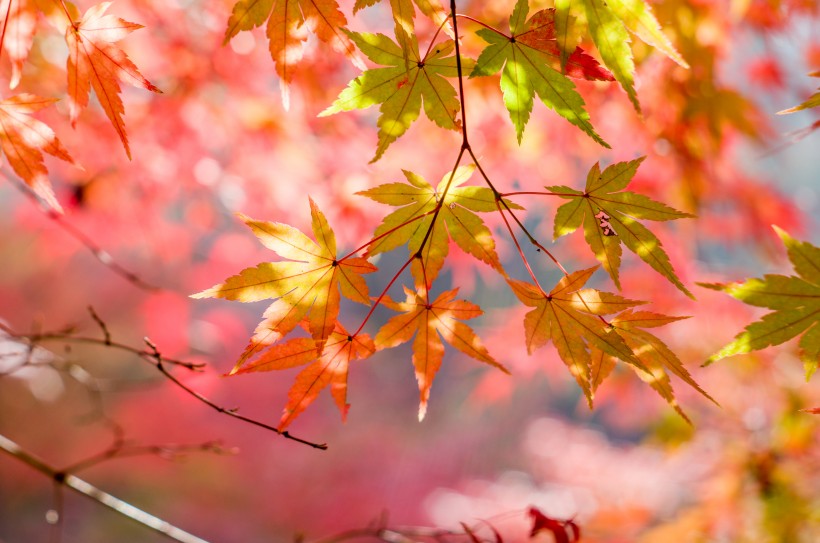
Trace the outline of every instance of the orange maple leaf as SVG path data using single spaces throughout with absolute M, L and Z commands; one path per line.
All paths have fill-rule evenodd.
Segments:
M 266 34 L 269 40 L 269 49 L 277 73 L 281 79 L 281 90 L 284 109 L 289 109 L 289 85 L 293 78 L 295 68 L 303 56 L 303 43 L 308 39 L 308 31 L 314 32 L 318 38 L 346 56 L 359 68 L 364 70 L 366 66 L 359 55 L 355 46 L 342 29 L 346 27 L 347 21 L 335 0 L 238 0 L 234 6 L 227 27 L 224 40 L 225 44 L 242 30 L 250 30 L 267 22 Z
M 364 304 L 369 304 L 368 287 L 362 275 L 376 271 L 376 267 L 363 258 L 348 256 L 338 260 L 335 234 L 318 206 L 310 199 L 312 227 L 316 242 L 297 229 L 284 224 L 255 220 L 243 215 L 239 215 L 264 245 L 288 261 L 264 262 L 253 268 L 248 268 L 205 291 L 192 295 L 193 299 L 212 297 L 247 302 L 274 299 L 273 304 L 267 310 L 250 343 L 234 368 L 234 373 L 249 359 L 293 330 L 307 315 L 309 331 L 319 346 L 332 334 L 339 311 L 340 293 L 349 299 Z
M 12 74 L 9 85 L 11 89 L 17 88 L 21 77 L 23 64 L 27 58 L 31 48 L 36 28 L 37 16 L 37 10 L 32 0 L 0 0 L 0 38 L 0 52 L 6 54 L 10 60 L 12 68 Z
M 392 309 L 402 313 L 391 318 L 379 331 L 374 339 L 376 346 L 379 350 L 397 346 L 408 341 L 416 334 L 413 343 L 413 362 L 420 392 L 419 421 L 424 418 L 433 380 L 442 363 L 444 352 L 444 347 L 441 338 L 472 358 L 496 367 L 509 374 L 507 369 L 493 358 L 472 329 L 457 319 L 470 319 L 480 316 L 483 312 L 478 306 L 465 300 L 455 300 L 458 288 L 443 293 L 431 303 L 423 289 L 418 293 L 405 288 L 406 301 L 397 303 L 386 297 L 381 303 Z
M 310 363 L 307 367 L 298 374 L 295 381 L 288 394 L 288 400 L 278 427 L 281 432 L 313 402 L 324 387 L 330 386 L 330 391 L 341 413 L 344 420 L 350 406 L 347 402 L 347 382 L 350 363 L 354 360 L 367 358 L 375 352 L 375 346 L 367 334 L 352 336 L 336 321 L 333 331 L 323 345 L 312 338 L 295 338 L 271 348 L 255 361 L 232 373 L 242 373 L 288 369 Z
M 54 133 L 52 129 L 42 122 L 30 117 L 30 114 L 54 103 L 55 99 L 44 98 L 29 94 L 20 94 L 0 102 L 0 146 L 15 173 L 23 179 L 29 187 L 54 210 L 61 212 L 61 207 L 56 199 L 47 176 L 48 171 L 44 163 L 43 151 L 72 164 L 73 160 Z
M 73 22 L 66 27 L 65 37 L 69 50 L 67 65 L 68 79 L 68 102 L 71 121 L 74 126 L 80 114 L 87 105 L 91 87 L 93 88 L 102 107 L 122 142 L 129 160 L 131 156 L 123 119 L 124 108 L 120 95 L 121 90 L 118 81 L 158 93 L 162 92 L 146 79 L 122 49 L 114 44 L 142 26 L 104 13 L 112 2 L 103 2 L 88 9 L 79 22 Z

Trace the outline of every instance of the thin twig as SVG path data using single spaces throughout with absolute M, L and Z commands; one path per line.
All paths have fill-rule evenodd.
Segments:
M 67 221 L 63 215 L 47 207 L 38 195 L 27 185 L 10 176 L 5 176 L 15 187 L 37 204 L 38 209 L 48 218 L 55 222 L 65 232 L 71 236 L 92 253 L 97 260 L 112 271 L 136 287 L 148 291 L 158 291 L 163 289 L 146 282 L 135 273 L 128 270 L 116 262 L 110 254 L 99 246 L 92 238 Z
M 215 410 L 231 417 L 273 432 L 286 438 L 309 446 L 316 449 L 327 450 L 327 444 L 309 441 L 292 435 L 287 431 L 282 431 L 275 427 L 237 413 L 235 409 L 228 409 L 220 406 L 192 389 L 183 383 L 167 369 L 166 365 L 171 364 L 193 370 L 199 370 L 203 365 L 183 361 L 167 359 L 162 356 L 156 346 L 146 337 L 145 341 L 150 350 L 141 350 L 128 345 L 97 338 L 71 336 L 64 333 L 44 333 L 27 335 L 18 333 L 1 322 L 0 328 L 13 338 L 25 341 L 32 345 L 47 340 L 57 340 L 67 342 L 73 342 L 88 343 L 128 351 L 151 363 L 166 378 L 193 397 Z
M 154 343 L 145 336 L 144 341 L 152 351 L 151 358 L 153 358 L 155 367 L 169 380 L 181 389 L 190 395 L 218 412 L 245 422 L 273 432 L 287 439 L 295 441 L 319 450 L 325 450 L 329 447 L 324 443 L 318 443 L 306 440 L 292 435 L 287 431 L 283 431 L 275 427 L 254 419 L 241 415 L 234 409 L 228 409 L 218 405 L 199 393 L 190 388 L 179 380 L 179 379 L 167 370 L 164 364 L 164 359 Z
M 16 443 L 0 434 L 0 450 L 25 463 L 50 478 L 59 486 L 68 488 L 115 511 L 121 515 L 131 519 L 138 523 L 180 543 L 207 543 L 206 541 L 138 508 L 131 504 L 101 490 L 82 479 L 53 467 L 34 455 L 26 451 Z M 57 524 L 61 523 L 58 512 Z

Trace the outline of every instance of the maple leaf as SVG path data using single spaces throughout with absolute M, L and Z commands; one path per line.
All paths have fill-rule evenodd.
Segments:
M 381 103 L 378 124 L 378 143 L 376 153 L 371 162 L 378 161 L 390 144 L 403 135 L 418 117 L 423 103 L 425 115 L 443 129 L 460 130 L 461 122 L 457 117 L 461 106 L 455 89 L 445 78 L 458 76 L 455 56 L 449 56 L 454 50 L 454 42 L 449 40 L 436 44 L 421 57 L 416 37 L 412 36 L 404 48 L 383 34 L 375 34 L 346 32 L 369 60 L 386 67 L 367 70 L 349 83 L 334 103 L 319 115 L 326 116 L 340 112 L 366 108 Z M 472 62 L 467 59 L 461 59 L 464 71 L 472 67 Z M 409 63 L 405 63 L 405 57 L 409 58 Z
M 551 66 L 558 46 L 547 51 L 540 49 L 551 40 L 539 35 L 545 27 L 539 14 L 527 21 L 528 6 L 526 0 L 518 0 L 509 21 L 511 36 L 507 36 L 494 30 L 484 28 L 476 32 L 489 44 L 481 53 L 469 77 L 493 75 L 501 70 L 501 88 L 504 102 L 516 131 L 519 144 L 533 107 L 533 98 L 536 93 L 544 104 L 586 133 L 602 146 L 610 147 L 595 131 L 584 108 L 584 102 L 571 80 Z
M 320 345 L 331 335 L 339 312 L 340 293 L 352 300 L 366 305 L 370 303 L 367 285 L 361 274 L 376 272 L 376 267 L 363 258 L 353 257 L 337 259 L 335 234 L 317 205 L 310 199 L 313 234 L 317 242 L 313 241 L 297 229 L 285 224 L 255 220 L 239 213 L 239 218 L 249 226 L 262 244 L 288 261 L 261 263 L 255 267 L 246 269 L 222 283 L 192 296 L 194 298 L 207 298 L 212 297 L 247 302 L 274 299 L 250 343 L 234 368 L 234 372 L 250 358 L 291 331 L 307 316 L 312 337 Z
M 581 540 L 580 527 L 572 519 L 564 521 L 554 519 L 545 515 L 538 509 L 531 506 L 528 510 L 528 514 L 532 519 L 532 526 L 529 537 L 533 538 L 543 531 L 547 531 L 551 533 L 555 539 L 555 543 L 575 543 Z
M 73 164 L 73 160 L 51 128 L 42 122 L 30 117 L 30 114 L 54 103 L 55 99 L 42 98 L 31 94 L 20 94 L 0 102 L 0 145 L 11 167 L 41 199 L 57 212 L 62 212 L 62 208 L 56 199 L 47 176 L 48 171 L 44 163 L 43 152 Z
M 594 43 L 598 49 L 605 64 L 613 73 L 615 78 L 626 92 L 636 111 L 641 111 L 634 85 L 634 77 L 635 67 L 630 46 L 630 32 L 649 45 L 655 47 L 684 68 L 689 66 L 671 44 L 662 31 L 648 4 L 643 0 L 579 0 L 583 5 L 588 28 Z M 561 2 L 558 15 L 562 19 L 568 16 L 572 0 Z M 562 37 L 567 32 L 563 30 Z
M 600 65 L 596 59 L 588 54 L 579 46 L 569 53 L 562 64 L 560 47 L 556 38 L 555 21 L 555 8 L 540 10 L 531 16 L 529 23 L 530 29 L 516 36 L 516 40 L 551 57 L 553 66 L 558 66 L 570 77 L 580 79 L 606 81 L 614 81 L 613 74 Z
M 741 283 L 719 284 L 697 283 L 704 287 L 725 292 L 731 296 L 749 305 L 775 310 L 763 316 L 760 320 L 750 324 L 731 342 L 709 358 L 706 364 L 734 355 L 747 353 L 770 346 L 777 345 L 802 334 L 799 344 L 800 358 L 804 362 L 807 381 L 817 369 L 820 358 L 820 248 L 809 243 L 796 240 L 776 226 L 774 227 L 787 249 L 787 255 L 798 276 L 787 276 L 769 273 L 762 278 L 751 278 Z
M 0 15 L 3 19 L 0 23 L 0 52 L 8 55 L 12 68 L 12 75 L 8 86 L 12 89 L 16 88 L 20 81 L 23 66 L 27 58 L 31 48 L 36 29 L 37 17 L 37 9 L 33 0 L 0 0 Z
M 425 289 L 415 292 L 404 287 L 406 298 L 405 302 L 395 302 L 386 296 L 382 302 L 386 306 L 402 314 L 390 318 L 375 336 L 374 342 L 378 350 L 394 347 L 409 341 L 415 335 L 413 343 L 413 363 L 420 392 L 419 421 L 424 418 L 433 380 L 441 365 L 444 353 L 442 339 L 468 356 L 509 373 L 507 369 L 493 358 L 472 329 L 460 321 L 477 317 L 483 313 L 478 306 L 465 300 L 455 300 L 458 289 L 444 292 L 431 303 Z
M 115 44 L 142 26 L 105 13 L 112 2 L 103 2 L 88 9 L 79 22 L 73 22 L 66 27 L 65 38 L 69 51 L 67 64 L 68 80 L 68 100 L 71 123 L 75 125 L 82 110 L 87 106 L 90 91 L 92 87 L 98 100 L 118 135 L 130 160 L 131 154 L 123 119 L 124 107 L 121 98 L 119 81 L 157 93 L 162 92 L 146 79 L 122 49 Z
M 388 183 L 358 193 L 385 205 L 402 206 L 385 218 L 373 234 L 377 241 L 370 245 L 366 256 L 383 253 L 406 244 L 411 254 L 417 254 L 421 250 L 421 258 L 414 259 L 411 265 L 411 271 L 418 285 L 430 286 L 442 268 L 449 249 L 449 239 L 453 240 L 462 250 L 504 274 L 501 264 L 495 249 L 495 242 L 489 229 L 475 212 L 497 211 L 496 196 L 488 187 L 462 186 L 472 174 L 475 166 L 462 167 L 444 176 L 435 189 L 423 177 L 408 171 L 403 171 L 408 183 Z M 507 205 L 515 209 L 522 208 L 504 199 Z M 434 225 L 433 220 L 437 207 L 439 212 Z M 447 195 L 441 197 L 448 184 Z
M 348 22 L 335 0 L 239 0 L 234 6 L 228 21 L 223 44 L 226 44 L 241 31 L 251 30 L 262 25 L 267 21 L 266 34 L 269 40 L 269 49 L 277 73 L 281 79 L 281 91 L 284 109 L 289 109 L 289 85 L 292 81 L 296 66 L 303 57 L 303 43 L 308 39 L 308 32 L 313 32 L 322 41 L 331 45 L 333 49 L 345 55 L 360 69 L 366 68 L 350 40 L 343 31 Z
M 347 401 L 348 372 L 352 361 L 367 358 L 375 352 L 375 347 L 371 338 L 365 334 L 351 336 L 337 321 L 324 343 L 311 338 L 294 338 L 286 342 L 273 346 L 257 359 L 231 374 L 280 370 L 310 364 L 296 376 L 295 382 L 288 393 L 288 400 L 278 427 L 281 432 L 316 399 L 321 390 L 329 386 L 331 394 L 344 420 L 350 407 Z
M 581 289 L 599 266 L 577 271 L 563 277 L 549 293 L 545 293 L 540 287 L 514 279 L 506 279 L 520 301 L 534 309 L 526 314 L 524 320 L 525 340 L 529 354 L 552 341 L 560 357 L 583 390 L 591 407 L 592 403 L 591 374 L 591 346 L 647 372 L 645 367 L 620 335 L 608 326 L 599 316 L 620 312 L 643 302 L 626 299 L 617 295 L 593 289 Z
M 548 186 L 548 190 L 569 201 L 557 209 L 554 221 L 554 239 L 573 232 L 583 225 L 585 239 L 595 255 L 620 290 L 619 273 L 622 243 L 689 297 L 693 296 L 678 278 L 661 243 L 654 234 L 640 223 L 638 219 L 665 221 L 693 217 L 642 195 L 623 190 L 629 184 L 645 156 L 632 161 L 613 164 L 601 172 L 597 162 L 589 171 L 584 192 L 564 186 Z
M 612 329 L 621 337 L 636 357 L 648 371 L 637 371 L 636 366 L 631 366 L 642 380 L 646 382 L 662 396 L 687 422 L 691 422 L 678 404 L 667 372 L 671 372 L 717 405 L 717 402 L 696 383 L 675 353 L 657 337 L 641 328 L 659 327 L 688 317 L 672 317 L 649 312 L 626 310 L 608 321 Z M 593 347 L 591 370 L 591 388 L 593 393 L 615 365 L 615 358 Z
M 413 4 L 438 27 L 444 24 L 449 17 L 439 1 L 435 0 L 390 0 L 390 6 L 394 22 L 394 30 L 397 40 L 405 52 L 410 49 L 407 46 L 412 40 L 415 33 L 413 20 L 415 16 L 415 11 Z M 374 5 L 380 0 L 356 0 L 353 10 L 354 14 L 366 7 Z
M 778 112 L 777 115 L 788 114 L 816 107 L 820 107 L 820 89 L 802 103 L 796 106 Z M 809 76 L 820 78 L 820 71 L 809 73 Z

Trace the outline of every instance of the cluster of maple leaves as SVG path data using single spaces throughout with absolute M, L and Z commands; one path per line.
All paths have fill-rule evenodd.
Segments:
M 685 68 L 687 63 L 671 44 L 644 0 L 556 0 L 555 7 L 530 13 L 529 0 L 517 0 L 509 19 L 509 33 L 466 15 L 449 14 L 437 3 L 419 0 L 415 6 L 439 28 L 423 47 L 414 29 L 415 7 L 406 0 L 390 0 L 395 40 L 383 34 L 353 32 L 335 0 L 239 0 L 228 21 L 225 40 L 264 24 L 285 104 L 309 33 L 349 58 L 361 71 L 321 116 L 379 105 L 376 161 L 414 124 L 421 112 L 442 129 L 462 131 L 463 139 L 454 165 L 435 187 L 412 171 L 404 171 L 405 182 L 382 183 L 359 194 L 394 208 L 376 229 L 370 241 L 348 253 L 339 254 L 334 233 L 320 209 L 310 200 L 313 239 L 291 226 L 240 216 L 262 243 L 284 260 L 251 267 L 194 297 L 216 297 L 245 302 L 273 299 L 232 373 L 277 370 L 305 365 L 290 392 L 279 429 L 284 429 L 328 386 L 343 416 L 347 413 L 347 376 L 352 362 L 412 340 L 414 366 L 420 392 L 419 418 L 424 417 L 433 380 L 443 361 L 445 342 L 473 358 L 507 372 L 464 321 L 483 314 L 478 305 L 457 298 L 458 289 L 431 294 L 453 243 L 500 274 L 522 304 L 532 308 L 523 319 L 524 339 L 529 353 L 551 342 L 592 405 L 594 393 L 619 360 L 631 367 L 684 416 L 675 400 L 669 378 L 670 372 L 706 396 L 675 354 L 648 330 L 681 319 L 633 308 L 644 303 L 585 286 L 597 268 L 568 272 L 519 220 L 524 193 L 499 192 L 470 149 L 464 109 L 463 79 L 500 75 L 501 96 L 520 144 L 537 96 L 548 107 L 602 146 L 610 147 L 596 131 L 572 80 L 617 81 L 640 113 L 634 80 L 635 66 L 630 42 L 633 35 Z M 42 13 L 67 43 L 67 97 L 70 121 L 76 123 L 93 89 L 129 157 L 120 82 L 157 92 L 117 43 L 141 26 L 107 14 L 108 1 L 91 7 L 83 15 L 68 1 L 4 0 L 1 49 L 12 63 L 11 88 L 17 85 Z M 554 215 L 554 240 L 581 228 L 589 248 L 618 288 L 623 245 L 687 295 L 693 296 L 677 276 L 659 239 L 641 221 L 670 221 L 692 216 L 626 189 L 643 159 L 591 168 L 583 190 L 560 185 L 532 195 L 565 199 Z M 74 162 L 51 128 L 29 115 L 55 101 L 22 93 L 0 101 L 0 144 L 13 170 L 54 210 L 61 209 L 49 183 L 42 152 Z M 818 347 L 817 309 L 809 303 L 789 313 L 775 294 L 760 295 L 752 280 L 740 286 L 716 286 L 745 301 L 777 310 L 720 352 L 716 358 L 778 343 L 808 329 L 802 343 L 808 370 L 816 368 Z M 509 276 L 498 256 L 494 237 L 480 213 L 500 214 L 530 276 L 526 282 Z M 551 288 L 542 287 L 521 250 L 513 226 L 557 264 L 565 276 Z M 377 271 L 370 258 L 406 246 L 409 255 L 382 292 L 372 297 L 364 276 Z M 784 296 L 792 291 L 815 296 L 816 276 L 803 264 L 794 263 L 802 278 L 767 279 L 762 282 Z M 472 59 L 460 52 L 459 19 L 481 25 L 476 34 L 488 44 Z M 371 308 L 357 328 L 344 328 L 339 319 L 341 296 Z M 362 330 L 379 305 L 397 312 L 372 337 Z M 413 281 L 404 286 L 405 301 L 393 301 L 388 292 L 408 267 Z M 577 45 L 582 36 L 591 39 L 603 64 Z M 788 112 L 817 106 L 817 94 Z M 484 185 L 466 184 L 478 169 Z M 811 254 L 786 241 L 791 254 Z M 354 13 L 375 2 L 357 1 Z M 307 336 L 287 337 L 301 328 Z M 367 69 L 364 58 L 380 67 Z
M 66 92 L 71 123 L 75 125 L 89 100 L 91 88 L 119 138 L 129 159 L 131 155 L 123 118 L 124 106 L 121 97 L 120 82 L 155 92 L 161 92 L 142 75 L 117 43 L 142 26 L 106 13 L 112 2 L 105 2 L 92 6 L 82 16 L 74 4 L 66 1 L 50 2 L 43 0 L 3 0 L 0 4 L 0 13 L 3 17 L 0 27 L 0 51 L 8 56 L 12 66 L 11 89 L 16 88 L 21 79 L 23 67 L 31 49 L 41 12 L 54 29 L 63 34 L 68 48 Z M 48 178 L 43 156 L 44 152 L 70 163 L 74 161 L 50 127 L 29 115 L 52 104 L 58 100 L 24 93 L 0 100 L 0 145 L 14 172 L 28 184 L 40 198 L 57 211 L 61 210 Z
M 488 44 L 473 61 L 460 53 L 456 18 L 441 17 L 441 11 L 422 3 L 418 7 L 440 25 L 423 53 L 413 29 L 412 6 L 392 1 L 396 41 L 382 34 L 351 32 L 335 3 L 300 2 L 297 10 L 287 10 L 288 2 L 240 1 L 234 6 L 225 39 L 266 22 L 271 54 L 281 79 L 285 105 L 306 28 L 360 65 L 359 52 L 382 68 L 365 69 L 321 116 L 379 105 L 378 141 L 374 162 L 411 127 L 423 108 L 428 118 L 443 129 L 461 130 L 465 136 L 455 165 L 435 187 L 412 171 L 404 171 L 405 182 L 389 182 L 361 192 L 362 196 L 397 209 L 386 216 L 367 243 L 347 254 L 338 255 L 335 236 L 323 214 L 311 199 L 313 240 L 291 226 L 241 217 L 263 244 L 286 261 L 260 263 L 195 296 L 244 301 L 274 300 L 232 373 L 278 370 L 305 365 L 291 388 L 280 424 L 283 430 L 328 386 L 343 416 L 348 412 L 347 377 L 352 362 L 412 340 L 413 362 L 420 392 L 419 419 L 425 416 L 431 385 L 444 357 L 444 341 L 474 359 L 507 371 L 489 352 L 472 328 L 461 322 L 483 314 L 478 305 L 457 298 L 458 288 L 431 295 L 452 241 L 462 250 L 500 273 L 522 303 L 533 308 L 524 318 L 524 339 L 530 353 L 551 341 L 592 405 L 594 392 L 619 359 L 631 366 L 678 410 L 667 371 L 673 373 L 704 394 L 674 353 L 646 329 L 667 324 L 679 319 L 632 308 L 644 303 L 584 286 L 597 268 L 569 272 L 529 233 L 515 214 L 525 208 L 495 188 L 470 150 L 465 118 L 461 118 L 464 77 L 492 76 L 500 71 L 501 94 L 520 143 L 537 94 L 541 101 L 603 146 L 610 147 L 597 133 L 571 78 L 619 82 L 638 111 L 629 31 L 685 66 L 644 2 L 558 2 L 555 7 L 530 14 L 528 0 L 518 0 L 510 17 L 509 35 L 482 22 L 477 34 Z M 583 227 L 585 240 L 617 286 L 623 244 L 690 297 L 690 293 L 676 275 L 659 240 L 639 220 L 667 221 L 691 216 L 626 189 L 643 159 L 591 168 L 584 191 L 562 186 L 546 187 L 542 195 L 569 200 L 555 212 L 555 239 Z M 560 267 L 565 276 L 551 289 L 543 288 L 531 270 L 528 283 L 508 276 L 498 256 L 494 236 L 479 213 L 501 213 L 513 242 L 519 245 L 509 218 Z M 405 246 L 409 256 L 380 295 L 371 297 L 363 275 L 377 271 L 369 258 Z M 349 330 L 338 321 L 341 295 L 371 308 L 357 328 Z M 362 330 L 379 304 L 397 312 L 371 337 Z M 408 267 L 413 280 L 402 302 L 393 301 L 387 292 Z M 598 48 L 606 68 L 576 44 L 585 27 Z M 466 184 L 478 168 L 486 186 Z M 310 336 L 284 339 L 300 326 Z M 438 40 L 442 29 L 454 39 Z M 473 164 L 460 164 L 468 151 Z

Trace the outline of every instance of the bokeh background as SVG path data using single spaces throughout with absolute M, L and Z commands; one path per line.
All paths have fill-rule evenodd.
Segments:
M 677 380 L 675 394 L 694 425 L 688 425 L 632 371 L 618 371 L 600 388 L 592 412 L 551 346 L 527 356 L 521 325 L 524 312 L 501 279 L 453 246 L 439 289 L 456 287 L 486 311 L 474 325 L 492 354 L 513 372 L 510 377 L 448 350 L 424 423 L 417 420 L 418 395 L 408 346 L 385 351 L 352 367 L 349 387 L 350 412 L 344 424 L 326 392 L 289 429 L 297 436 L 329 444 L 328 451 L 317 451 L 217 413 L 175 387 L 148 363 L 123 350 L 57 341 L 42 342 L 25 368 L 16 368 L 27 348 L 6 333 L 0 336 L 0 433 L 57 467 L 68 466 L 110 446 L 113 420 L 132 444 L 181 446 L 219 442 L 222 450 L 116 458 L 77 473 L 99 487 L 208 541 L 287 541 L 302 533 L 309 542 L 370 525 L 386 515 L 389 524 L 453 528 L 486 520 L 512 541 L 526 539 L 529 505 L 559 519 L 575 518 L 587 542 L 816 541 L 820 538 L 820 447 L 817 418 L 798 410 L 820 404 L 818 381 L 807 383 L 794 343 L 702 368 L 698 366 L 761 312 L 693 284 L 791 272 L 771 224 L 817 245 L 820 169 L 814 111 L 779 117 L 774 113 L 804 101 L 817 86 L 806 74 L 820 68 L 820 37 L 815 1 L 652 1 L 657 17 L 692 69 L 685 71 L 635 39 L 640 117 L 614 84 L 579 82 L 595 127 L 614 149 L 605 150 L 537 102 L 520 147 L 499 96 L 497 77 L 465 81 L 470 142 L 488 173 L 502 190 L 538 190 L 553 183 L 580 187 L 590 166 L 648 155 L 631 188 L 699 217 L 655 228 L 681 277 L 698 298 L 692 302 L 633 255 L 624 258 L 623 296 L 650 301 L 653 312 L 692 316 L 658 331 L 720 408 Z M 374 164 L 376 110 L 316 118 L 358 71 L 312 37 L 292 90 L 290 111 L 282 109 L 278 83 L 262 31 L 245 32 L 222 46 L 231 1 L 119 0 L 109 10 L 144 27 L 123 41 L 124 48 L 162 95 L 125 87 L 126 123 L 133 153 L 131 162 L 95 101 L 72 130 L 64 99 L 38 116 L 53 128 L 83 170 L 50 159 L 47 166 L 68 225 L 85 234 L 117 263 L 160 290 L 146 291 L 116 273 L 20 190 L 5 162 L 0 183 L 0 320 L 19 334 L 73 329 L 77 336 L 103 337 L 87 309 L 91 305 L 116 341 L 140 349 L 148 336 L 165 356 L 207 364 L 199 374 L 175 368 L 179 380 L 221 405 L 276 425 L 295 371 L 221 377 L 232 368 L 266 305 L 188 298 L 243 268 L 273 258 L 234 216 L 235 211 L 309 230 L 309 194 L 326 214 L 344 250 L 366 242 L 388 210 L 354 193 L 399 178 L 403 167 L 436 182 L 455 159 L 461 138 L 421 119 Z M 10 455 L 0 457 L 0 543 L 46 542 L 52 533 L 45 514 L 56 506 L 50 481 Z M 66 492 L 62 509 L 62 542 L 159 541 L 165 539 L 81 497 Z M 18 91 L 65 98 L 65 41 L 42 21 Z M 518 199 L 527 208 L 525 223 L 544 243 L 550 243 L 555 200 Z M 558 241 L 553 249 L 566 267 L 577 270 L 596 263 L 578 233 Z M 503 28 L 513 2 L 459 2 L 459 10 Z M 386 4 L 356 14 L 350 28 L 389 33 L 392 26 Z M 367 281 L 379 293 L 407 256 L 402 248 L 377 260 L 381 272 Z M 498 218 L 489 216 L 505 265 L 522 279 L 518 257 Z M 538 275 L 549 285 L 561 276 L 546 258 L 526 249 Z M 351 303 L 342 307 L 342 324 L 357 327 L 368 309 Z M 465 22 L 464 53 L 476 57 L 482 42 Z M 373 334 L 391 312 L 380 309 L 366 330 Z M 602 271 L 592 279 L 596 288 L 615 290 Z M 418 20 L 421 43 L 432 36 L 430 25 Z M 2 82 L 8 81 L 9 65 L 0 57 Z

